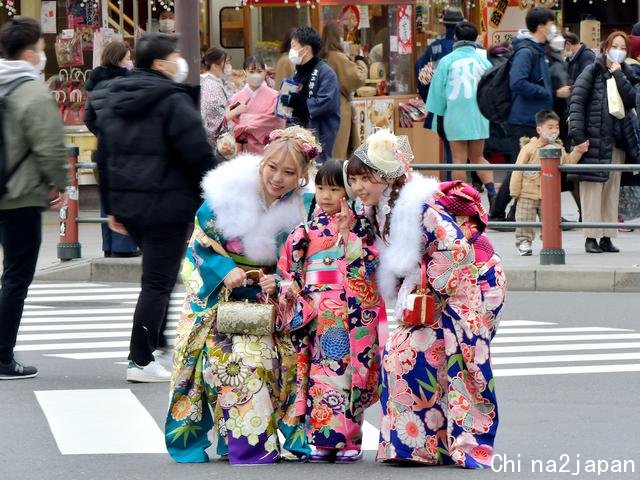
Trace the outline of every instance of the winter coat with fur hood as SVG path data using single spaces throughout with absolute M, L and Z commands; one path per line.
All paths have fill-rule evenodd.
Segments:
M 636 105 L 636 94 L 639 81 L 629 66 L 623 63 L 620 69 L 611 74 L 607 68 L 604 56 L 599 55 L 594 64 L 588 66 L 578 78 L 574 86 L 569 105 L 569 135 L 575 145 L 590 140 L 589 150 L 581 159 L 580 164 L 611 165 L 614 146 L 626 152 L 626 163 L 640 163 L 640 154 L 638 141 L 631 116 L 636 114 L 632 110 Z M 613 76 L 615 78 L 617 87 L 628 115 L 620 121 L 609 114 L 606 81 Z M 609 172 L 581 172 L 568 175 L 568 180 L 575 181 L 606 182 L 609 177 Z

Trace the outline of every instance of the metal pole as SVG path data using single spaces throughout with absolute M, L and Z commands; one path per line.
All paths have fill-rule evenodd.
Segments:
M 79 148 L 72 145 L 68 147 L 68 161 L 69 175 L 71 180 L 70 185 L 66 187 L 66 197 L 65 202 L 59 213 L 60 219 L 60 227 L 59 229 L 60 241 L 57 246 L 57 254 L 59 259 L 63 261 L 79 258 L 81 257 L 81 247 L 78 236 L 78 226 L 76 221 L 79 208 L 78 204 L 79 196 L 77 168 L 76 167 L 78 160 Z
M 140 33 L 139 16 L 139 7 L 138 0 L 134 0 L 133 5 L 133 15 L 134 29 L 133 33 L 134 37 L 134 47 L 137 43 L 137 41 Z
M 565 264 L 565 252 L 562 247 L 562 233 L 560 225 L 561 219 L 561 187 L 559 166 L 562 152 L 561 148 L 553 145 L 549 145 L 538 150 L 541 162 L 541 205 L 542 237 L 543 247 L 540 253 L 540 265 L 552 265 Z
M 124 1 L 119 2 L 119 24 L 120 32 L 123 36 L 124 38 L 126 31 L 125 33 L 124 24 Z
M 103 28 L 108 28 L 109 26 L 109 21 L 108 23 L 109 15 L 109 0 L 102 0 L 101 3 L 102 25 Z
M 199 74 L 201 61 L 200 56 L 199 17 L 199 0 L 181 0 L 175 4 L 176 22 L 176 31 L 179 35 L 179 43 L 182 55 L 189 65 L 189 74 L 185 83 L 195 84 L 199 84 Z

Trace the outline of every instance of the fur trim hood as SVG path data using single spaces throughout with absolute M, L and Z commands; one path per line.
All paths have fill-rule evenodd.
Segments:
M 283 232 L 288 233 L 305 219 L 305 212 L 303 197 L 305 190 L 299 189 L 286 199 L 278 201 L 268 208 L 265 202 L 260 182 L 259 165 L 262 158 L 251 154 L 241 154 L 233 160 L 223 163 L 204 177 L 202 184 L 205 200 L 215 215 L 217 227 L 226 239 L 241 239 L 245 256 L 254 261 L 272 265 L 277 262 L 278 248 L 276 237 Z
M 377 242 L 380 253 L 380 265 L 377 276 L 379 287 L 386 300 L 394 299 L 398 291 L 398 281 L 413 274 L 419 270 L 419 263 L 423 253 L 423 233 L 421 225 L 421 218 L 424 204 L 428 202 L 439 189 L 439 181 L 432 177 L 425 177 L 413 172 L 413 180 L 403 187 L 393 208 L 387 244 L 380 240 Z

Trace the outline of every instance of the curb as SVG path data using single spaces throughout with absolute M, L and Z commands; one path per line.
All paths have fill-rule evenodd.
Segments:
M 534 268 L 520 267 L 505 268 L 509 291 L 542 291 L 640 293 L 640 267 L 621 267 L 565 266 L 538 266 Z M 113 283 L 139 283 L 142 273 L 142 265 L 140 256 L 135 258 L 111 258 L 79 259 L 44 268 L 37 272 L 35 278 L 41 281 L 79 281 Z

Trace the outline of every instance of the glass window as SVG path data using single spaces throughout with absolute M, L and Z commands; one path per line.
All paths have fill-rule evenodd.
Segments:
M 311 25 L 310 8 L 302 6 L 298 8 L 295 6 L 275 6 L 271 7 L 263 6 L 260 8 L 251 8 L 253 35 L 252 53 L 260 55 L 269 67 L 274 67 L 280 54 L 279 51 L 280 45 L 287 31 L 293 28 Z
M 227 7 L 220 10 L 220 45 L 224 48 L 244 48 L 244 14 L 242 9 L 237 9 L 234 7 Z
M 401 22 L 398 16 L 400 8 L 406 8 L 411 19 L 411 5 L 351 5 L 327 6 L 322 7 L 321 20 L 323 25 L 329 22 L 340 22 L 344 28 L 343 45 L 345 52 L 352 58 L 361 52 L 368 58 L 370 68 L 367 83 L 372 86 L 376 86 L 381 80 L 386 80 L 388 93 L 404 94 L 410 92 L 412 69 L 412 62 L 411 47 L 404 48 L 407 52 L 402 52 L 403 48 L 398 44 L 398 38 L 404 38 L 412 29 L 411 22 Z M 398 31 L 400 22 L 404 26 L 403 32 Z M 409 44 L 413 43 L 411 39 L 406 39 Z

